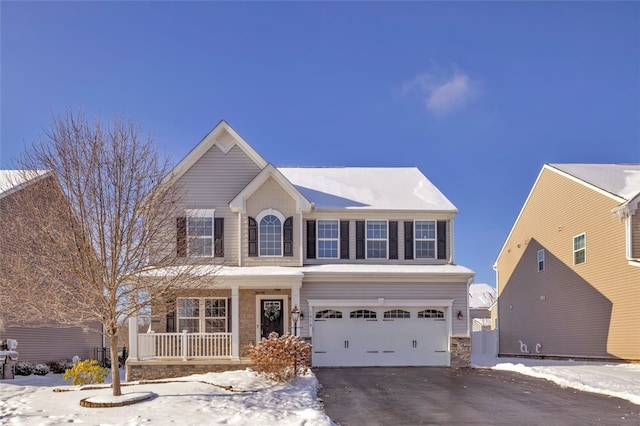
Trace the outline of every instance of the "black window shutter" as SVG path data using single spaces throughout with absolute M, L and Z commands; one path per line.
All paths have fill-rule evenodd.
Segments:
M 187 257 L 187 247 L 186 224 L 186 217 L 178 217 L 176 223 L 177 238 L 176 242 L 177 254 L 178 257 Z
M 307 232 L 307 259 L 316 259 L 316 221 L 312 220 L 306 220 Z
M 168 300 L 166 304 L 166 333 L 172 333 L 176 332 L 176 313 L 175 308 L 176 310 L 175 301 L 173 300 Z
M 366 259 L 365 252 L 365 247 L 366 243 L 365 234 L 365 221 L 356 221 L 356 259 Z
M 437 221 L 437 255 L 438 259 L 447 259 L 447 243 L 446 245 L 447 237 L 447 221 Z
M 214 218 L 214 256 L 224 256 L 224 218 Z
M 404 257 L 406 259 L 413 259 L 413 221 L 405 221 L 404 224 L 405 254 Z
M 258 234 L 257 223 L 255 219 L 251 217 L 248 217 L 248 256 L 258 256 Z
M 340 221 L 340 259 L 349 259 L 349 220 Z
M 388 224 L 389 230 L 388 228 L 389 234 L 389 259 L 398 259 L 398 221 L 389 221 Z
M 284 243 L 283 254 L 285 256 L 293 256 L 293 217 L 289 217 L 284 221 L 283 228 L 283 245 Z

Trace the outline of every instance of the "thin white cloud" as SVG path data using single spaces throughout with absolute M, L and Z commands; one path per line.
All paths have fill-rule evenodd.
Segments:
M 462 108 L 468 104 L 473 97 L 476 91 L 476 84 L 468 75 L 456 69 L 452 71 L 445 71 L 435 69 L 418 75 L 413 79 L 404 83 L 402 87 L 402 92 L 406 95 L 412 95 L 418 98 L 424 105 L 428 112 L 437 115 L 444 115 Z

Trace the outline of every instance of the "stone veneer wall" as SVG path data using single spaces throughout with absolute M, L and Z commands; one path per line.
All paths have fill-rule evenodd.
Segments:
M 126 367 L 126 381 L 141 380 L 151 380 L 180 377 L 196 374 L 202 374 L 210 372 L 219 372 L 237 370 L 244 370 L 252 365 L 249 360 L 242 360 L 239 362 L 221 364 L 214 364 L 198 362 L 171 361 L 159 362 L 127 362 Z
M 471 361 L 471 342 L 469 337 L 451 337 L 451 367 L 458 368 L 466 367 L 470 367 Z

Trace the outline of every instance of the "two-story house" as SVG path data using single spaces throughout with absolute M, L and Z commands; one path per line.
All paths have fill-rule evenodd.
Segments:
M 313 366 L 328 366 L 469 365 L 468 289 L 475 272 L 454 263 L 453 236 L 455 207 L 417 168 L 275 167 L 265 160 L 223 120 L 166 177 L 165 184 L 178 183 L 185 190 L 184 215 L 176 219 L 176 254 L 189 262 L 199 262 L 207 288 L 177 288 L 175 297 L 162 306 L 153 306 L 150 333 L 137 334 L 133 325 L 130 338 L 131 354 L 126 366 L 129 379 L 169 376 L 222 368 L 236 368 L 247 363 L 247 349 L 272 333 L 295 333 L 311 340 Z M 292 310 L 301 311 L 300 322 L 293 323 Z
M 505 356 L 541 356 L 631 360 L 640 360 L 640 217 L 640 164 L 544 164 L 496 260 L 498 303 L 499 354 Z

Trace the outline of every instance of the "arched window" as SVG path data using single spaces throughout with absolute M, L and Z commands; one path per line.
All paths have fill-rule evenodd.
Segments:
M 259 256 L 282 256 L 283 235 L 282 226 L 284 218 L 279 212 L 272 210 L 268 210 L 258 216 L 259 234 Z

